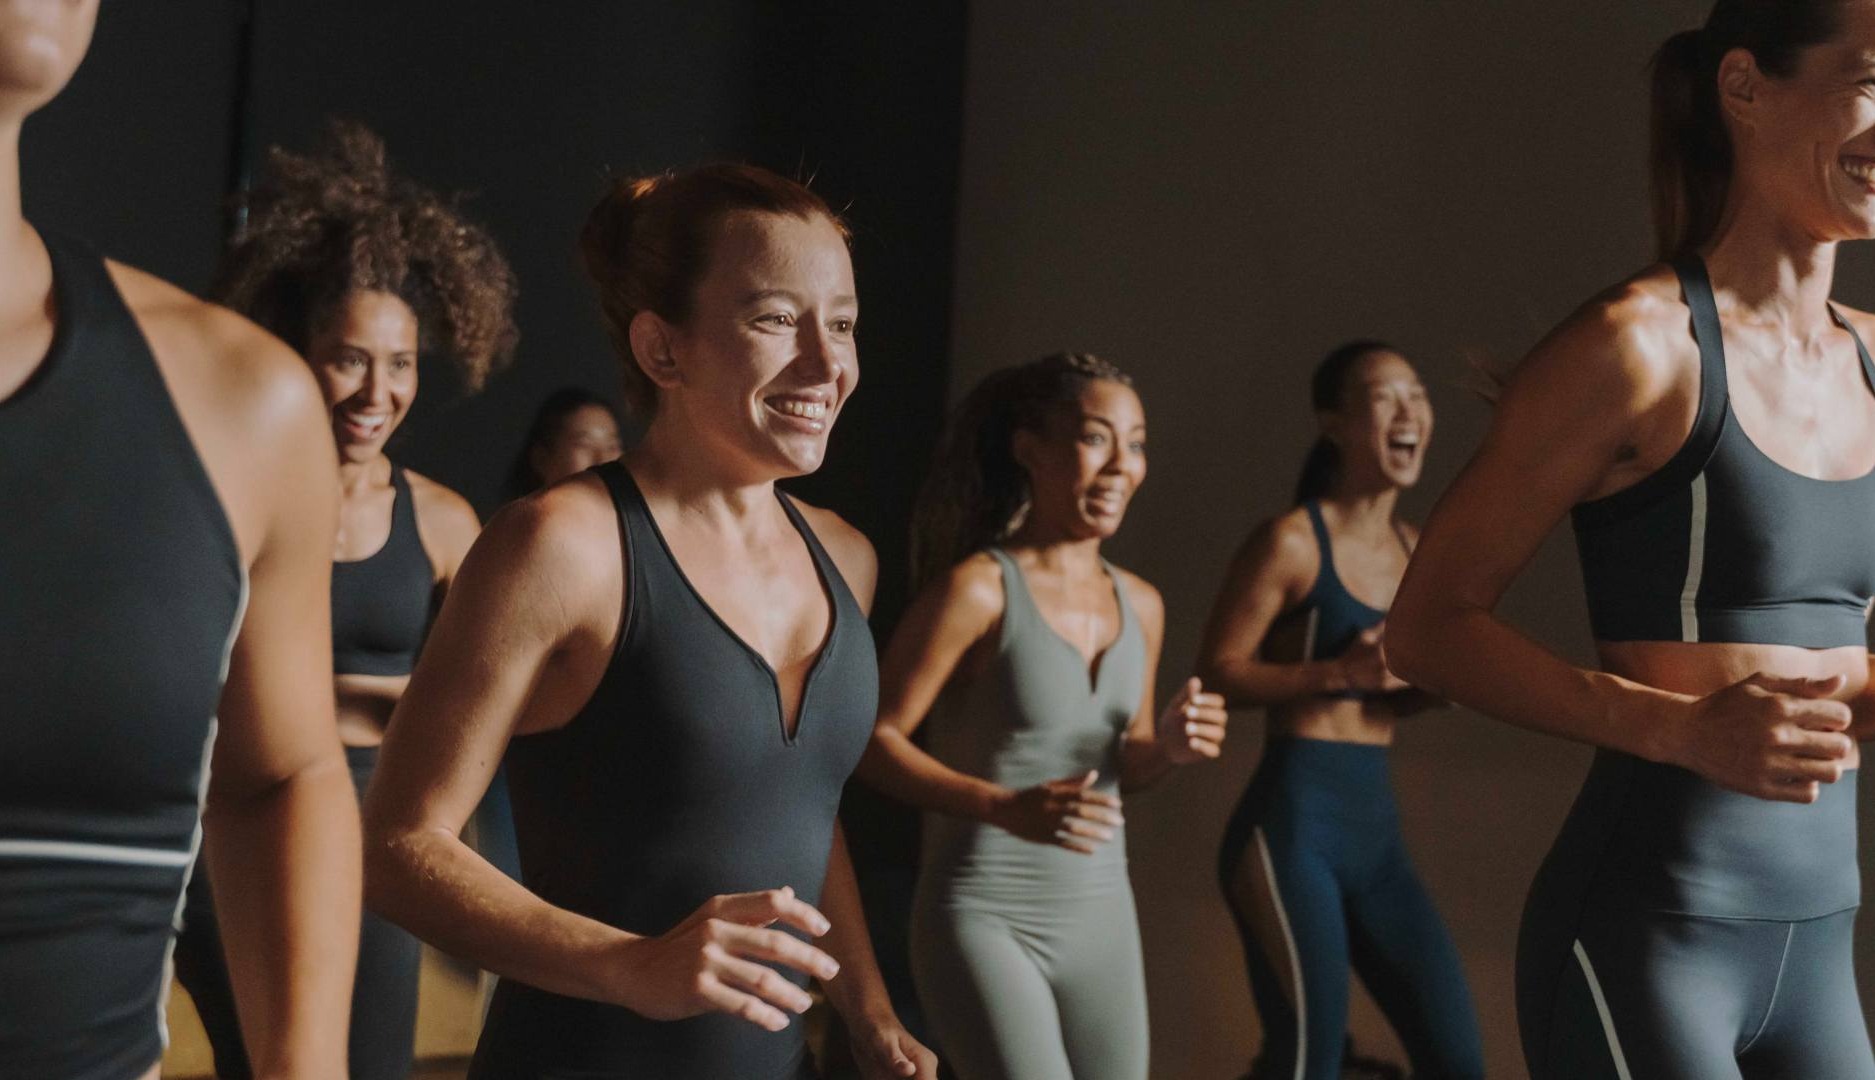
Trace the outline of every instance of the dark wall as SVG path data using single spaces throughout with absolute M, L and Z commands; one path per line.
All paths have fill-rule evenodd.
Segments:
M 490 510 L 535 404 L 555 386 L 573 381 L 616 397 L 616 367 L 573 253 L 576 231 L 611 170 L 629 174 L 733 157 L 804 177 L 852 222 L 861 299 L 862 389 L 842 419 L 824 472 L 795 486 L 844 514 L 877 542 L 885 568 L 882 614 L 901 603 L 903 520 L 939 418 L 948 377 L 949 290 L 962 90 L 963 2 L 910 5 L 774 3 L 746 0 L 465 4 L 451 0 L 259 2 L 253 27 L 250 159 L 268 144 L 310 147 L 327 115 L 355 117 L 381 132 L 400 168 L 434 188 L 469 192 L 468 212 L 493 230 L 521 279 L 519 360 L 479 397 L 463 398 L 442 371 L 431 371 L 393 453 Z M 24 187 L 33 219 L 86 237 L 108 253 L 200 291 L 210 279 L 219 244 L 241 10 L 238 0 L 106 1 L 93 50 L 69 91 L 27 126 Z
M 972 9 L 957 275 L 957 391 L 989 369 L 1064 348 L 1089 349 L 1129 368 L 1141 388 L 1151 427 L 1151 473 L 1109 555 L 1161 587 L 1169 618 L 1161 686 L 1190 670 L 1203 622 L 1231 553 L 1254 523 L 1284 509 L 1315 426 L 1308 405 L 1309 369 L 1333 344 L 1359 335 L 1392 339 L 1421 367 L 1439 414 L 1424 482 L 1403 503 L 1419 519 L 1477 445 L 1491 414 L 1465 386 L 1473 360 L 1511 363 L 1584 299 L 1650 261 L 1646 190 L 1646 61 L 1665 36 L 1701 22 L 1712 0 L 1611 4 L 1601 0 L 1311 0 L 1307 3 L 1141 4 L 1009 0 Z M 1393 774 L 1409 845 L 1461 948 L 1484 1025 L 1489 1077 L 1523 1077 L 1510 993 L 1513 947 L 1522 897 L 1574 794 L 1588 760 L 1583 748 L 1456 710 L 1412 720 L 1400 730 Z M 1213 877 L 1222 826 L 1260 753 L 1262 718 L 1244 712 L 1218 767 L 1194 767 L 1128 802 L 1129 851 L 1148 967 L 1155 1079 L 1220 1080 L 1241 1074 L 1258 1039 L 1240 948 Z M 1516 627 L 1582 663 L 1592 659 L 1581 586 L 1566 528 L 1558 529 L 1501 605 Z M 1836 295 L 1861 308 L 1875 300 L 1875 244 L 1846 247 Z M 1364 997 L 1352 1020 L 1361 1044 L 1399 1056 L 1392 1036 Z M 1865 931 L 1859 951 L 1867 1003 L 1875 941 Z M 1863 830 L 1875 820 L 1865 786 Z
M 727 157 L 804 178 L 850 221 L 861 302 L 861 389 L 844 413 L 822 472 L 789 486 L 843 515 L 875 541 L 883 568 L 875 616 L 888 625 L 903 604 L 908 509 L 943 411 L 949 376 L 950 292 L 963 89 L 964 0 L 902 5 L 705 0 L 464 3 L 459 0 L 326 0 L 305 4 L 258 0 L 252 34 L 247 161 L 270 144 L 309 148 L 328 115 L 352 117 L 379 131 L 400 169 L 432 187 L 469 192 L 466 212 L 492 229 L 520 280 L 518 362 L 477 397 L 462 397 L 443 370 L 426 370 L 417 406 L 391 446 L 392 455 L 465 494 L 487 515 L 538 401 L 559 384 L 579 383 L 616 399 L 617 368 L 573 252 L 578 227 L 613 171 L 632 175 Z M 199 291 L 209 284 L 222 239 L 244 4 L 236 0 L 105 1 L 93 50 L 68 91 L 27 125 L 23 148 L 25 205 L 33 221 L 84 237 L 109 254 Z M 861 793 L 846 815 L 880 929 L 899 930 L 913 828 L 909 816 Z

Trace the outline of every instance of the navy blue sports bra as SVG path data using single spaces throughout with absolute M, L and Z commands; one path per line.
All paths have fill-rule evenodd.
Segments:
M 1576 507 L 1572 514 L 1594 636 L 1601 641 L 1669 641 L 1780 644 L 1810 648 L 1864 646 L 1868 611 L 1875 584 L 1875 472 L 1851 480 L 1825 481 L 1798 474 L 1772 461 L 1749 439 L 1730 410 L 1722 334 L 1709 278 L 1702 260 L 1690 255 L 1676 262 L 1700 356 L 1700 396 L 1692 431 L 1678 452 L 1663 467 L 1629 488 Z M 1836 321 L 1854 337 L 1865 377 L 1875 391 L 1875 364 L 1852 328 L 1831 309 Z
M 1303 503 L 1311 522 L 1319 551 L 1320 570 L 1303 603 L 1279 617 L 1277 625 L 1303 623 L 1301 661 L 1333 659 L 1347 652 L 1362 632 L 1384 621 L 1387 612 L 1363 603 L 1348 591 L 1338 574 L 1334 563 L 1331 538 L 1318 500 Z M 1349 691 L 1329 696 L 1352 698 L 1366 696 L 1359 692 Z M 1399 539 L 1410 558 L 1411 548 L 1402 534 Z

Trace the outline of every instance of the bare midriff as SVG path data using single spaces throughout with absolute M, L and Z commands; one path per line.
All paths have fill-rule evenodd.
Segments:
M 1845 684 L 1833 697 L 1844 701 L 1859 695 L 1868 683 L 1868 651 L 1863 646 L 1811 649 L 1784 645 L 1668 642 L 1642 642 L 1601 642 L 1596 646 L 1605 671 L 1640 684 L 1695 697 L 1703 697 L 1759 673 L 1779 678 L 1827 679 L 1840 674 Z M 1859 747 L 1853 749 L 1845 767 L 1859 767 Z
M 335 693 L 338 728 L 342 743 L 349 747 L 371 747 L 381 744 L 393 710 L 409 681 L 409 675 L 382 676 L 378 675 L 342 674 L 335 677 Z
M 1393 740 L 1396 718 L 1393 710 L 1381 699 L 1328 698 L 1324 697 L 1272 708 L 1268 712 L 1270 734 L 1327 741 L 1373 745 L 1390 745 Z

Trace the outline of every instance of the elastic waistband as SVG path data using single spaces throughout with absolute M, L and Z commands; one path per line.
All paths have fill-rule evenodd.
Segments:
M 1389 747 L 1383 745 L 1336 741 L 1285 735 L 1273 735 L 1267 738 L 1259 769 L 1297 769 L 1330 774 L 1338 778 L 1358 783 L 1387 783 L 1389 776 Z

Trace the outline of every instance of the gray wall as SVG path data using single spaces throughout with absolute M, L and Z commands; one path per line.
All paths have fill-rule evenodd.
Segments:
M 1096 351 L 1134 372 L 1148 408 L 1152 475 L 1110 554 L 1164 590 L 1169 622 L 1163 682 L 1189 671 L 1201 626 L 1230 553 L 1253 523 L 1283 508 L 1311 431 L 1306 378 L 1315 360 L 1340 339 L 1373 335 L 1395 340 L 1423 369 L 1440 414 L 1426 479 L 1404 504 L 1419 519 L 1483 434 L 1489 411 L 1459 385 L 1473 357 L 1509 363 L 1583 299 L 1647 261 L 1644 64 L 1661 38 L 1704 17 L 1699 0 L 1621 5 L 1598 0 L 1315 1 L 1247 3 L 1006 0 L 972 9 L 955 320 L 955 393 L 989 369 L 1066 347 Z M 1460 943 L 1483 1018 L 1491 1077 L 1523 1077 L 1511 1001 L 1511 953 L 1521 898 L 1587 764 L 1582 749 L 1458 712 L 1416 720 L 1400 733 L 1395 776 L 1410 845 Z M 1223 1080 L 1241 1073 L 1258 1038 L 1239 950 L 1211 874 L 1223 822 L 1259 754 L 1261 718 L 1239 714 L 1221 767 L 1193 768 L 1133 800 L 1128 817 L 1152 1002 L 1155 1078 Z M 1559 531 L 1503 605 L 1510 620 L 1573 657 L 1591 655 L 1570 540 Z M 1861 256 L 1846 264 L 1838 294 L 1863 307 L 1875 302 L 1875 275 Z M 1354 1030 L 1364 1047 L 1393 1046 L 1370 1004 L 1360 1003 Z

